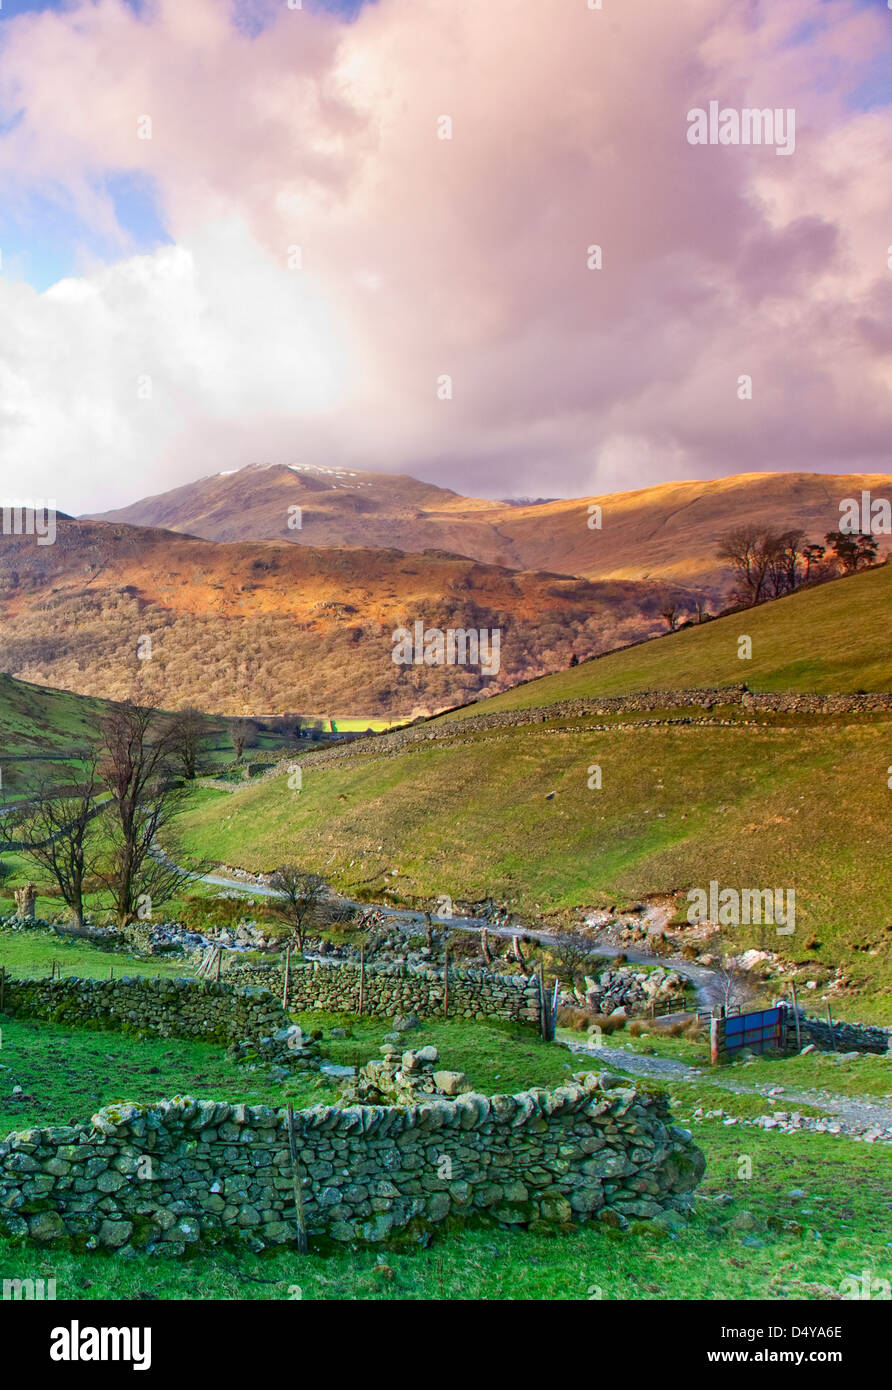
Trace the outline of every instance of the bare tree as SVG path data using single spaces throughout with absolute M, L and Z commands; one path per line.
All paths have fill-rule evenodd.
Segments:
M 308 921 L 312 912 L 319 904 L 324 894 L 325 882 L 321 876 L 301 870 L 295 866 L 286 864 L 280 867 L 271 879 L 271 886 L 277 890 L 281 897 L 272 901 L 272 910 L 295 934 L 299 948 L 303 949 Z
M 185 781 L 195 780 L 199 760 L 207 730 L 205 716 L 196 706 L 188 705 L 174 715 L 170 722 L 169 733 L 171 752 L 179 765 Z
M 593 959 L 591 943 L 580 936 L 568 932 L 558 934 L 548 946 L 548 953 L 552 960 L 555 973 L 561 981 L 574 988 Z
M 740 973 L 725 962 L 715 968 L 714 974 L 721 992 L 721 1002 L 725 1009 L 726 1013 L 731 1011 L 735 1006 L 739 1007 L 745 1000 L 746 994 Z
M 121 705 L 103 723 L 99 778 L 108 796 L 108 807 L 103 816 L 103 853 L 96 873 L 111 897 L 117 922 L 121 929 L 165 902 L 196 872 L 183 869 L 160 852 L 156 840 L 162 830 L 168 827 L 181 802 L 182 794 L 173 787 L 174 754 L 170 726 L 154 710 L 132 705 Z
M 768 560 L 766 575 L 766 583 L 773 597 L 778 597 L 796 590 L 799 574 L 798 564 L 805 542 L 805 533 L 799 529 L 792 528 L 773 536 L 766 537 L 765 550 Z
M 716 933 L 710 941 L 710 952 L 719 958 L 713 968 L 714 978 L 719 987 L 721 994 L 720 1001 L 727 1012 L 736 1006 L 741 1006 L 746 1000 L 748 996 L 747 982 L 744 974 L 735 963 L 735 945 L 723 938 L 722 934 Z
M 660 608 L 660 614 L 667 623 L 669 631 L 672 632 L 677 629 L 680 616 L 680 611 L 676 603 L 671 600 L 666 600 Z
M 246 718 L 240 718 L 233 721 L 230 728 L 230 734 L 237 761 L 241 761 L 245 748 L 255 746 L 257 739 L 257 731 L 254 722 Z
M 770 531 L 748 524 L 729 529 L 720 536 L 717 547 L 717 555 L 729 564 L 736 574 L 741 600 L 752 606 L 759 602 L 764 593 L 771 552 L 776 539 Z
M 85 888 L 95 851 L 94 817 L 97 813 L 97 796 L 100 790 L 96 755 L 90 755 L 76 781 L 64 788 L 48 779 L 41 781 L 27 803 L 11 811 L 7 822 L 16 841 L 16 847 L 29 861 L 48 873 L 55 882 L 78 927 L 83 925 Z

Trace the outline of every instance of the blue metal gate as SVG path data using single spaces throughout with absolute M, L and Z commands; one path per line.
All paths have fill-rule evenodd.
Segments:
M 746 1047 L 755 1052 L 761 1052 L 770 1049 L 783 1049 L 786 1041 L 786 1009 L 782 1006 L 760 1011 L 727 1016 L 725 1020 L 725 1050 L 729 1052 Z

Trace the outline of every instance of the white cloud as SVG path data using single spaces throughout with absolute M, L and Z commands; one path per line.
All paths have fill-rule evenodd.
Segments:
M 225 431 L 235 425 L 240 442 L 248 431 L 260 445 L 268 422 L 279 414 L 306 421 L 337 410 L 355 370 L 326 306 L 307 277 L 281 270 L 238 222 L 206 227 L 190 248 L 166 247 L 152 255 L 133 258 L 83 279 L 65 279 L 40 296 L 22 285 L 0 285 L 0 313 L 5 327 L 0 352 L 0 395 L 6 404 L 0 420 L 0 442 L 7 488 L 28 479 L 29 487 L 56 497 L 60 506 L 89 510 L 126 503 L 139 491 L 173 485 L 203 471 L 214 461 L 195 448 L 196 433 L 205 430 L 214 450 L 226 452 Z

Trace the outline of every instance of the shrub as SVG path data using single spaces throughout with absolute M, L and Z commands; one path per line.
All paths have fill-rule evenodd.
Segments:
M 628 1020 L 625 1016 L 617 1015 L 591 1014 L 589 1018 L 590 1025 L 599 1029 L 604 1034 L 609 1036 L 616 1031 L 622 1031 L 626 1026 Z
M 578 1007 L 561 1005 L 557 1010 L 557 1023 L 561 1027 L 580 1032 L 586 1031 L 592 1025 L 593 1017 L 588 1010 Z

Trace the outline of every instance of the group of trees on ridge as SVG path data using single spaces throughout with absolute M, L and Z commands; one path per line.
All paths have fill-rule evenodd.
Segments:
M 750 607 L 794 592 L 800 588 L 826 582 L 877 565 L 879 543 L 871 533 L 832 531 L 825 534 L 824 544 L 811 541 L 800 528 L 776 529 L 745 523 L 726 530 L 718 539 L 717 554 L 730 568 L 734 577 L 734 586 L 730 596 L 730 608 Z M 670 597 L 660 611 L 670 630 L 719 615 L 708 613 L 702 600 L 694 600 L 694 613 Z

